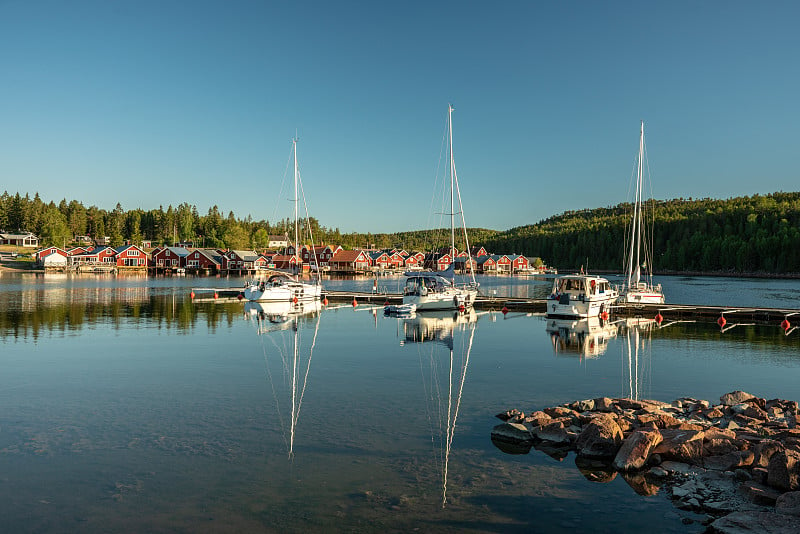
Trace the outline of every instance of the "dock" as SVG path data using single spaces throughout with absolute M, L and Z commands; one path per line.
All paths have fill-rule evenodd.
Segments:
M 734 327 L 754 324 L 779 326 L 788 334 L 800 325 L 800 309 L 790 309 L 751 307 L 732 307 L 693 305 L 654 304 L 617 304 L 612 307 L 611 312 L 618 317 L 634 317 L 651 318 L 657 321 L 679 321 L 716 322 L 723 331 Z M 474 308 L 478 310 L 504 312 L 545 314 L 547 309 L 547 299 L 529 299 L 479 296 L 474 302 Z M 364 304 L 380 305 L 402 303 L 402 294 L 349 291 L 324 291 L 323 302 L 355 305 Z M 229 302 L 243 300 L 242 288 L 191 288 L 190 296 L 194 302 Z

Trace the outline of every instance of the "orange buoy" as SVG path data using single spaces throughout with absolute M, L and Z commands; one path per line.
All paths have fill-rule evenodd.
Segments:
M 353 297 L 352 306 L 355 307 L 356 307 L 358 303 L 357 304 L 357 300 L 354 298 Z
M 192 290 L 190 293 L 190 298 L 193 299 L 195 298 L 195 294 Z
M 654 319 L 655 319 L 656 323 L 660 325 L 663 320 L 663 316 L 658 312 Z
M 600 315 L 600 318 L 603 320 L 607 320 L 609 316 L 608 312 L 603 311 Z
M 218 299 L 218 295 L 216 291 L 214 293 L 214 299 Z
M 787 318 L 783 318 L 785 319 L 780 324 L 784 331 L 788 331 L 791 326 L 791 325 Z
M 293 303 L 296 304 L 298 303 L 298 298 L 295 296 L 293 299 Z
M 328 304 L 328 299 L 326 298 L 324 298 L 322 302 L 324 306 L 327 306 Z
M 722 328 L 724 327 L 727 321 L 726 320 L 724 317 L 725 316 L 720 316 L 717 321 L 717 324 Z
M 505 305 L 501 310 L 504 315 L 508 313 L 509 311 L 507 307 Z

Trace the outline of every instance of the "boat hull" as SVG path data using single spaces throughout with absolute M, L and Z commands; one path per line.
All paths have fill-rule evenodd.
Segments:
M 322 286 L 313 284 L 294 283 L 275 287 L 268 287 L 261 289 L 259 285 L 251 285 L 244 289 L 244 298 L 250 301 L 263 302 L 295 301 L 294 300 L 300 301 L 321 300 Z
M 546 317 L 584 318 L 598 317 L 603 313 L 609 313 L 612 305 L 617 297 L 610 298 L 591 300 L 571 300 L 565 303 L 555 299 L 548 299 Z
M 664 304 L 665 302 L 664 294 L 654 291 L 630 291 L 623 294 L 620 298 L 621 302 L 629 304 Z
M 409 294 L 403 296 L 403 305 L 412 304 L 416 305 L 416 311 L 435 310 L 457 310 L 463 308 L 468 308 L 472 306 L 477 295 L 477 290 L 453 288 L 442 292 L 429 292 L 425 295 Z

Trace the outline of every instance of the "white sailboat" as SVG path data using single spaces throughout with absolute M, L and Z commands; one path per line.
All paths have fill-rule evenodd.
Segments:
M 647 241 L 653 237 L 646 232 L 647 216 L 643 203 L 643 178 L 645 149 L 643 124 L 642 120 L 640 131 L 640 139 L 637 169 L 636 188 L 631 226 L 630 241 L 626 254 L 626 281 L 621 291 L 620 300 L 625 303 L 642 304 L 662 304 L 666 301 L 660 284 L 654 286 L 652 278 L 652 243 Z M 641 272 L 644 266 L 645 272 Z
M 453 154 L 452 113 L 454 108 L 449 104 L 447 126 L 449 159 L 450 197 L 450 226 L 451 230 L 450 251 L 451 265 L 444 271 L 410 271 L 405 273 L 407 278 L 403 293 L 403 305 L 415 305 L 416 311 L 437 310 L 454 310 L 472 307 L 478 292 L 478 285 L 473 267 L 462 204 Z M 455 284 L 455 217 L 456 198 L 458 202 L 458 207 L 462 225 L 466 250 L 468 254 L 467 265 L 471 275 L 471 282 L 466 284 Z
M 318 267 L 316 273 L 316 279 L 311 283 L 301 281 L 295 273 L 275 273 L 265 280 L 258 278 L 247 282 L 243 294 L 245 299 L 251 301 L 268 302 L 293 301 L 291 302 L 321 300 L 322 288 Z M 302 191 L 302 186 L 298 187 L 300 180 L 298 169 L 297 148 L 297 138 L 293 138 L 294 184 L 294 237 L 295 263 L 296 269 L 300 265 L 299 252 L 298 206 L 299 195 Z M 308 210 L 306 205 L 306 221 L 309 221 Z M 315 262 L 317 257 L 312 253 Z M 312 251 L 314 250 L 312 237 Z

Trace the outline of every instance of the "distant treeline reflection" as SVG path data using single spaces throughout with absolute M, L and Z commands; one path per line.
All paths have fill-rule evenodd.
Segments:
M 230 323 L 241 318 L 243 312 L 241 303 L 219 303 L 197 304 L 187 297 L 164 294 L 148 296 L 138 301 L 124 300 L 113 300 L 109 302 L 88 302 L 77 300 L 58 302 L 45 302 L 29 309 L 8 303 L 0 302 L 4 311 L 0 313 L 0 340 L 36 338 L 46 335 L 58 335 L 67 336 L 94 325 L 110 325 L 113 329 L 130 328 L 169 329 L 181 334 L 189 334 L 200 324 L 213 331 L 224 322 Z

